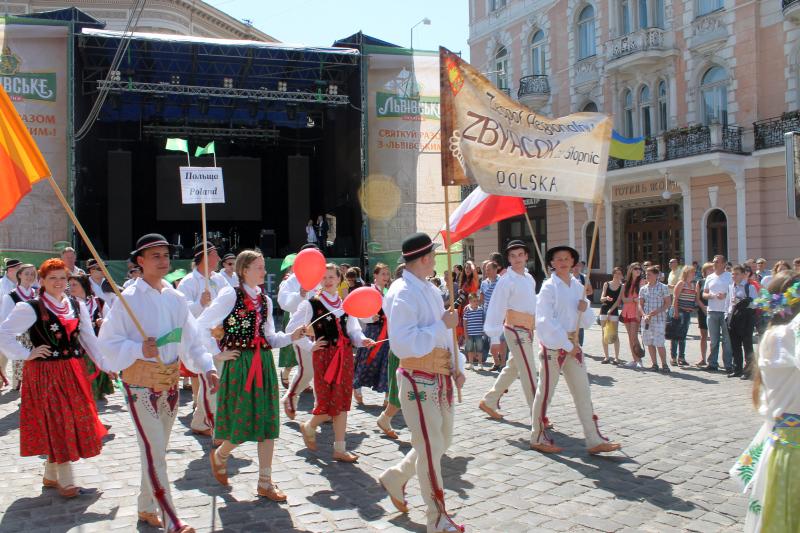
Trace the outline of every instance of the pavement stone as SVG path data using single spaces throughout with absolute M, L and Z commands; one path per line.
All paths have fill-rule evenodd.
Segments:
M 750 383 L 695 369 L 674 369 L 670 376 L 600 364 L 600 330 L 596 325 L 586 332 L 586 351 L 595 410 L 604 435 L 623 444 L 623 452 L 599 458 L 585 454 L 582 434 L 566 384 L 560 382 L 548 414 L 556 426 L 555 439 L 565 452 L 551 457 L 529 450 L 530 415 L 517 382 L 501 402 L 506 419 L 494 422 L 476 407 L 497 374 L 469 371 L 462 404 L 457 405 L 454 439 L 442 465 L 449 509 L 473 532 L 606 531 L 633 532 L 699 531 L 706 533 L 739 531 L 742 527 L 747 503 L 726 474 L 737 456 L 746 447 L 761 422 L 750 404 Z M 348 425 L 348 448 L 361 456 L 357 465 L 333 463 L 331 425 L 323 425 L 316 454 L 304 449 L 296 421 L 284 420 L 276 447 L 272 475 L 290 497 L 286 505 L 266 501 L 254 495 L 258 469 L 256 447 L 249 442 L 236 449 L 229 463 L 230 488 L 219 487 L 211 476 L 208 460 L 210 439 L 197 439 L 190 430 L 191 393 L 182 390 L 180 414 L 173 431 L 167 454 L 173 499 L 181 517 L 201 532 L 239 531 L 312 532 L 356 531 L 373 532 L 424 531 L 424 507 L 415 478 L 406 487 L 411 510 L 408 517 L 397 513 L 376 479 L 383 469 L 395 463 L 410 449 L 408 432 L 400 413 L 394 422 L 402 441 L 384 439 L 374 424 L 383 399 L 371 390 L 364 393 L 368 405 L 351 410 Z M 156 532 L 136 522 L 136 501 L 140 479 L 138 447 L 123 398 L 118 392 L 99 405 L 100 418 L 112 427 L 102 455 L 75 465 L 76 482 L 96 491 L 73 501 L 63 501 L 51 490 L 41 488 L 42 459 L 19 457 L 19 394 L 0 390 L 0 466 L 7 482 L 0 494 L 0 533 L 124 531 Z M 699 359 L 696 324 L 691 325 L 686 358 L 692 363 Z M 311 394 L 302 395 L 297 418 L 305 420 L 313 402 Z M 627 359 L 627 340 L 622 333 L 623 359 Z

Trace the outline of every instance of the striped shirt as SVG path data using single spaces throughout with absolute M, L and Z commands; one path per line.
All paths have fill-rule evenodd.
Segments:
M 492 294 L 500 277 L 496 277 L 493 282 L 488 279 L 489 278 L 485 279 L 481 282 L 480 291 L 483 295 L 484 300 L 483 305 L 484 312 L 488 309 Z
M 466 332 L 466 334 L 470 336 L 475 335 L 479 336 L 483 334 L 484 310 L 480 307 L 472 308 L 471 306 L 467 306 L 464 310 L 463 316 Z

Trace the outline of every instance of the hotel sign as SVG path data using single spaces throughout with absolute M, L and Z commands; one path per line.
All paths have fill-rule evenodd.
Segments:
M 666 186 L 664 178 L 642 182 L 612 185 L 612 201 L 614 202 L 641 199 L 661 196 L 665 190 Z M 673 194 L 680 194 L 681 190 L 679 184 L 674 181 L 669 181 L 669 192 Z

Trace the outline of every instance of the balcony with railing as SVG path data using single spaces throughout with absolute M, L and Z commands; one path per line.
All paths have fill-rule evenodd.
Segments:
M 793 131 L 800 131 L 800 111 L 785 113 L 779 117 L 762 120 L 754 123 L 755 150 L 767 149 L 784 145 L 784 134 Z M 799 4 L 800 0 L 797 0 Z
M 671 33 L 659 28 L 646 28 L 608 41 L 605 47 L 606 53 L 607 69 L 623 71 L 654 64 L 674 53 L 674 48 L 671 41 Z
M 783 12 L 785 17 L 789 18 L 795 22 L 800 22 L 800 0 L 782 0 L 782 6 Z
M 549 101 L 550 91 L 550 87 L 547 75 L 531 75 L 520 78 L 519 83 L 519 87 L 517 96 L 519 101 L 523 104 L 535 110 L 539 109 Z
M 654 139 L 650 138 L 645 141 L 645 148 L 644 159 L 640 161 L 634 161 L 609 158 L 608 171 L 617 170 L 666 161 L 719 152 L 738 154 L 743 154 L 742 141 L 743 131 L 742 127 L 713 124 L 708 126 L 699 125 L 667 131 Z

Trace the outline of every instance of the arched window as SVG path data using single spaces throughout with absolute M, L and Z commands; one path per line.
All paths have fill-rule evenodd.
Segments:
M 726 70 L 718 66 L 713 66 L 706 71 L 701 80 L 701 90 L 703 109 L 703 121 L 707 125 L 713 122 L 718 122 L 724 125 L 727 124 L 727 88 L 729 80 Z
M 626 137 L 634 137 L 634 120 L 633 122 L 634 109 L 633 96 L 631 90 L 626 90 L 623 97 L 624 111 L 624 122 L 623 127 Z
M 624 35 L 631 33 L 631 28 L 632 26 L 631 21 L 632 17 L 631 6 L 631 0 L 621 0 L 620 9 L 620 18 L 621 16 L 620 24 L 621 34 Z
M 666 82 L 662 79 L 658 84 L 658 114 L 659 112 L 658 129 L 661 133 L 668 129 L 668 110 L 667 93 Z
M 648 14 L 648 0 L 638 0 L 638 6 L 639 28 L 642 29 L 649 27 Z
M 501 89 L 505 89 L 509 87 L 508 78 L 508 54 L 505 47 L 500 46 L 495 55 L 495 69 L 496 86 Z
M 723 8 L 724 6 L 724 0 L 697 0 L 697 4 L 698 10 L 697 12 L 698 16 L 701 16 Z
M 653 132 L 652 129 L 651 104 L 651 92 L 649 86 L 645 85 L 640 89 L 639 96 L 639 106 L 641 125 L 641 134 L 646 137 L 651 137 Z
M 719 209 L 715 209 L 708 214 L 706 222 L 707 242 L 707 260 L 710 260 L 715 255 L 721 254 L 727 257 L 728 253 L 727 224 L 727 219 L 725 213 Z
M 594 102 L 590 101 L 590 102 L 586 103 L 582 109 L 581 111 L 584 112 L 598 112 L 598 108 L 596 104 Z
M 586 224 L 584 239 L 585 249 L 585 257 L 588 259 L 591 249 L 594 232 L 595 221 L 592 221 Z M 589 268 L 593 270 L 596 270 L 600 268 L 600 250 L 599 246 L 600 242 L 600 237 L 598 233 L 598 238 L 595 247 L 594 253 L 592 259 L 592 263 Z
M 595 14 L 594 9 L 591 5 L 587 5 L 580 13 L 578 20 L 578 30 L 579 52 L 578 59 L 584 59 L 596 55 L 595 30 Z
M 531 57 L 532 75 L 545 75 L 545 62 L 546 58 L 545 51 L 545 40 L 543 31 L 537 31 L 533 36 L 531 40 Z

